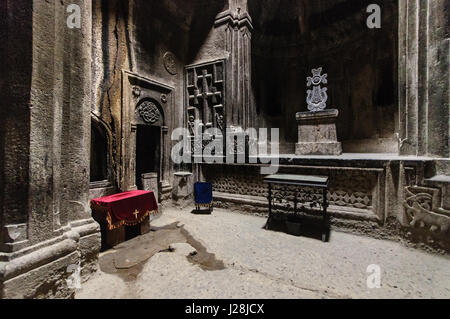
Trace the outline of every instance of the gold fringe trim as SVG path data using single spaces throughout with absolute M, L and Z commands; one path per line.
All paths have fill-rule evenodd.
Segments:
M 143 222 L 149 215 L 153 215 L 158 214 L 158 209 L 151 211 L 147 210 L 144 215 L 143 215 L 138 219 L 134 221 L 130 221 L 124 220 L 118 222 L 114 224 L 112 223 L 112 219 L 110 214 L 108 211 L 106 215 L 106 219 L 108 223 L 108 228 L 109 230 L 113 230 L 121 227 L 125 225 L 126 226 L 134 226 Z

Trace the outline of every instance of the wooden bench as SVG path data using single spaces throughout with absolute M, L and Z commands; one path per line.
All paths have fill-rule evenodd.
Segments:
M 305 187 L 318 188 L 322 190 L 322 199 L 321 203 L 315 203 L 322 207 L 322 241 L 326 242 L 327 238 L 329 219 L 327 212 L 328 204 L 327 200 L 328 184 L 329 178 L 326 176 L 298 175 L 278 174 L 271 175 L 264 178 L 264 182 L 268 184 L 269 217 L 266 226 L 266 230 L 269 226 L 269 224 L 272 220 L 273 216 L 273 194 L 272 194 L 274 185 L 279 185 Z M 298 193 L 297 190 L 294 194 L 294 214 L 297 214 Z

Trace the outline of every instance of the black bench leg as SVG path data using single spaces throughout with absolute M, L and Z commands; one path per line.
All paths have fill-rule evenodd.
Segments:
M 327 209 L 328 205 L 327 200 L 327 190 L 326 187 L 323 191 L 323 226 L 322 237 L 322 241 L 325 242 L 327 241 L 328 225 L 328 218 Z
M 271 185 L 269 182 L 268 187 L 268 193 L 269 211 L 269 216 L 265 226 L 265 229 L 269 229 L 269 224 L 271 220 L 272 214 L 272 194 Z

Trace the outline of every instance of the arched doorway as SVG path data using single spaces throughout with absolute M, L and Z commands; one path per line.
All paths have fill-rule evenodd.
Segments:
M 170 142 L 167 132 L 172 128 L 174 101 L 174 88 L 159 82 L 125 71 L 123 75 L 122 118 L 122 150 L 120 187 L 122 191 L 141 189 L 151 190 L 158 194 L 166 192 L 170 183 L 170 155 Z M 151 187 L 142 182 L 142 174 L 150 174 L 153 181 Z
M 145 182 L 143 180 L 145 175 L 154 174 L 158 181 L 155 187 L 159 188 L 159 182 L 161 179 L 161 162 L 162 158 L 161 153 L 161 148 L 163 143 L 162 136 L 162 128 L 164 125 L 164 114 L 160 104 L 155 99 L 142 99 L 137 105 L 135 112 L 136 134 L 136 161 L 135 178 L 137 188 L 142 190 L 146 188 Z M 154 189 L 155 193 L 158 194 L 157 189 Z

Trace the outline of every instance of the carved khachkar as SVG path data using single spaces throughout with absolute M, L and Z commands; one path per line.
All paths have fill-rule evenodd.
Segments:
M 313 87 L 313 89 L 307 91 L 307 96 L 306 100 L 308 105 L 308 111 L 314 112 L 323 111 L 326 107 L 326 103 L 328 99 L 327 88 L 322 88 L 321 84 L 328 84 L 327 78 L 328 74 L 322 74 L 322 67 L 312 70 L 313 77 L 307 77 L 307 87 Z
M 312 69 L 312 77 L 307 77 L 307 86 L 312 88 L 312 90 L 307 90 L 307 96 L 306 101 L 309 112 L 301 112 L 296 114 L 296 119 L 298 123 L 298 132 L 299 130 L 298 142 L 296 145 L 296 155 L 340 155 L 342 151 L 341 143 L 337 141 L 336 120 L 339 114 L 338 109 L 332 109 L 326 110 L 326 104 L 328 99 L 327 88 L 322 88 L 322 84 L 328 84 L 327 74 L 322 74 L 322 68 Z
M 440 205 L 440 189 L 428 188 L 417 186 L 410 186 L 405 188 L 405 194 L 406 196 L 404 204 L 405 209 L 408 220 L 413 227 L 425 227 L 434 232 L 440 232 L 445 233 L 449 231 L 450 227 L 450 211 L 443 209 Z
M 224 60 L 214 61 L 214 62 L 190 66 L 186 67 L 186 81 L 187 103 L 187 115 L 188 127 L 191 133 L 194 134 L 194 124 L 197 120 L 203 128 L 217 128 L 222 131 L 226 128 L 225 117 L 225 109 L 224 92 L 225 88 L 224 73 Z

